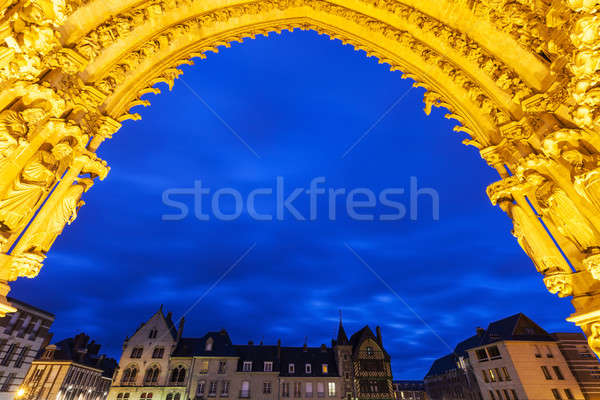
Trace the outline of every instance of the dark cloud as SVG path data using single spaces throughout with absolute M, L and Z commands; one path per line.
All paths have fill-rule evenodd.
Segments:
M 474 150 L 461 144 L 462 136 L 451 132 L 453 124 L 437 109 L 427 118 L 422 111 L 422 89 L 413 89 L 344 159 L 342 155 L 413 83 L 359 52 L 311 32 L 299 32 L 237 44 L 187 69 L 183 79 L 262 157 L 258 160 L 183 84 L 177 83 L 172 93 L 149 98 L 154 106 L 139 110 L 144 120 L 127 124 L 99 151 L 113 168 L 107 179 L 88 193 L 78 220 L 58 239 L 38 279 L 16 282 L 13 295 L 56 313 L 55 336 L 58 340 L 84 330 L 96 338 L 112 356 L 119 357 L 122 340 L 163 303 L 179 317 L 200 297 L 206 295 L 186 316 L 186 335 L 202 335 L 206 330 L 226 327 L 238 344 L 251 340 L 299 345 L 307 338 L 310 344 L 328 343 L 335 334 L 339 309 L 343 309 L 348 332 L 356 331 L 366 324 L 382 326 L 385 344 L 392 357 L 395 378 L 422 378 L 434 359 L 490 321 L 522 311 L 549 330 L 574 330 L 564 319 L 571 311 L 570 304 L 547 293 L 539 276 L 510 233 L 511 221 L 485 197 L 485 187 L 498 178 Z M 370 188 L 377 192 L 387 187 L 408 188 L 411 176 L 418 177 L 419 187 L 436 188 L 440 199 L 440 221 L 432 220 L 431 199 L 422 196 L 417 221 L 373 222 L 353 221 L 343 215 L 344 203 L 338 203 L 338 220 L 327 220 L 328 202 L 320 201 L 317 221 L 252 221 L 246 213 L 236 221 L 198 221 L 192 217 L 176 222 L 161 221 L 161 215 L 172 211 L 161 202 L 164 189 L 192 187 L 197 179 L 213 190 L 230 186 L 245 194 L 258 187 L 274 187 L 278 175 L 284 177 L 286 188 L 307 187 L 313 177 L 325 176 L 327 188 Z M 254 242 L 256 247 L 206 296 L 211 286 Z M 396 293 L 392 293 L 346 248 L 348 243 Z M 264 198 L 256 204 L 261 212 L 273 211 L 273 200 Z M 308 217 L 308 199 L 298 200 L 298 209 Z

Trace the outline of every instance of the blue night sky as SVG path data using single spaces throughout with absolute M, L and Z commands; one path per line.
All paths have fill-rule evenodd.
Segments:
M 329 344 L 337 329 L 338 309 L 342 309 L 348 334 L 366 325 L 382 325 L 384 345 L 392 356 L 394 379 L 422 379 L 434 359 L 450 351 L 406 306 L 403 300 L 451 346 L 474 333 L 476 327 L 521 311 L 549 331 L 577 329 L 563 320 L 572 312 L 571 304 L 548 293 L 534 267 L 510 233 L 512 226 L 508 217 L 488 200 L 484 188 L 499 178 L 473 148 L 460 144 L 465 135 L 452 132 L 453 121 L 443 118 L 446 110 L 435 110 L 428 118 L 423 111 L 423 89 L 412 89 L 377 125 L 373 125 L 413 83 L 354 49 L 313 32 L 296 31 L 236 44 L 184 68 L 183 82 L 177 80 L 172 93 L 161 83 L 162 95 L 148 97 L 153 107 L 136 109 L 143 121 L 127 121 L 113 139 L 104 143 L 98 152 L 113 170 L 87 194 L 77 221 L 57 240 L 37 280 L 19 279 L 10 295 L 56 313 L 55 341 L 83 331 L 92 336 L 111 357 L 119 358 L 122 341 L 163 304 L 178 318 L 203 296 L 186 316 L 185 336 L 202 336 L 206 331 L 226 328 L 235 343 L 258 342 L 301 345 L 307 336 L 309 345 Z M 317 219 L 300 221 L 285 213 L 283 220 L 255 221 L 246 213 L 232 221 L 200 221 L 192 215 L 180 221 L 163 221 L 161 216 L 175 211 L 162 202 L 163 191 L 173 188 L 191 188 L 197 180 L 212 191 L 229 186 L 245 196 L 255 188 L 275 188 L 277 176 L 283 177 L 286 196 L 296 187 L 306 188 L 314 177 L 325 177 L 324 188 L 368 188 L 377 193 L 386 188 L 409 188 L 410 177 L 417 177 L 419 187 L 434 188 L 440 195 L 439 221 L 433 219 L 431 197 L 420 196 L 418 220 L 357 221 L 347 217 L 343 201 L 339 201 L 336 221 L 327 217 L 328 201 L 324 195 L 317 200 Z M 261 158 L 256 157 L 186 86 L 191 87 Z M 257 197 L 257 212 L 275 212 L 274 197 Z M 303 195 L 293 205 L 308 218 L 309 196 Z M 350 251 L 349 246 L 383 279 L 384 284 Z M 208 294 L 207 290 L 246 252 L 246 254 Z M 231 197 L 223 199 L 222 212 L 233 212 Z M 369 132 L 345 158 L 342 154 L 370 128 Z M 192 196 L 173 197 L 193 208 Z M 393 211 L 380 205 L 373 211 L 376 216 Z M 397 195 L 396 200 L 408 204 L 408 195 Z

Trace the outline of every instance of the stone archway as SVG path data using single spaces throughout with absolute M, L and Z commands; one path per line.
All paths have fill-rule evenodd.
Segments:
M 140 118 L 128 112 L 135 105 L 150 105 L 142 96 L 160 91 L 153 85 L 162 81 L 171 86 L 182 71 L 176 68 L 234 41 L 288 29 L 312 29 L 351 44 L 404 73 L 425 88 L 425 113 L 433 107 L 445 107 L 469 138 L 464 143 L 478 148 L 482 157 L 501 177 L 486 189 L 493 204 L 500 206 L 514 222 L 513 235 L 535 264 L 550 292 L 571 298 L 577 312 L 569 318 L 587 333 L 592 348 L 600 355 L 600 102 L 600 0 L 122 0 L 0 0 L 0 253 L 0 314 L 15 310 L 5 301 L 9 282 L 22 276 L 35 278 L 54 240 L 76 216 L 84 193 L 110 169 L 95 153 L 101 143 L 118 131 L 123 120 Z

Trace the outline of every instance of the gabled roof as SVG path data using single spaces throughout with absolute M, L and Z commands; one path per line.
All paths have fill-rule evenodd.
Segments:
M 149 322 L 156 316 L 163 320 L 167 327 L 168 332 L 169 332 L 173 339 L 173 340 L 177 340 L 177 330 L 172 320 L 172 315 L 170 311 L 165 317 L 163 310 L 163 306 L 161 305 L 158 311 L 157 311 L 145 322 L 141 323 L 132 336 L 133 336 Z
M 428 377 L 440 375 L 447 373 L 449 371 L 458 369 L 457 362 L 457 358 L 455 354 L 451 353 L 434 361 L 430 369 L 426 375 L 426 379 Z
M 237 354 L 235 347 L 232 343 L 227 331 L 223 329 L 224 330 L 209 332 L 201 338 L 181 338 L 171 356 L 175 357 L 212 356 L 236 356 Z M 209 352 L 206 347 L 206 342 L 212 339 L 212 348 Z
M 353 334 L 350 339 L 348 343 L 352 346 L 352 350 L 354 354 L 359 350 L 360 346 L 365 340 L 370 339 L 378 343 L 387 360 L 390 357 L 383 347 L 381 343 L 378 342 L 377 337 L 373 333 L 369 326 L 365 325 L 363 328 Z
M 480 345 L 490 344 L 498 341 L 507 340 L 536 341 L 554 341 L 556 340 L 543 329 L 529 318 L 522 313 L 518 313 L 509 317 L 490 323 L 481 341 Z

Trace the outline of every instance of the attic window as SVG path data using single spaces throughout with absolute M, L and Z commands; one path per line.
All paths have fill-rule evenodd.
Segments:
M 366 349 L 366 353 L 368 356 L 372 356 L 374 353 L 373 348 L 371 346 L 367 346 Z
M 250 361 L 244 361 L 242 371 L 245 372 L 251 372 L 252 370 L 252 362 Z
M 205 347 L 205 351 L 212 351 L 213 347 L 213 340 L 214 339 L 210 338 L 206 341 Z
M 264 364 L 264 371 L 267 372 L 272 372 L 273 370 L 273 362 L 271 361 L 265 361 Z
M 154 328 L 150 330 L 149 334 L 149 338 L 152 339 L 157 337 L 157 329 L 154 329 Z
M 327 374 L 328 372 L 328 364 L 324 363 L 323 365 L 322 363 L 322 372 L 323 374 Z
M 290 363 L 288 366 L 288 373 L 290 374 L 294 374 L 295 372 L 295 365 L 294 363 Z
M 310 363 L 306 363 L 308 364 L 305 364 L 305 373 L 308 374 L 312 373 L 312 367 Z

